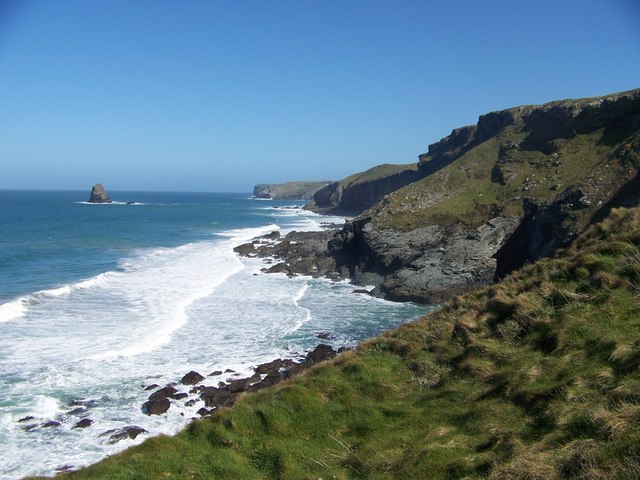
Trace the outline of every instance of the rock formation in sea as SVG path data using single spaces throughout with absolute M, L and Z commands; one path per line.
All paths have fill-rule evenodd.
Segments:
M 89 203 L 110 203 L 112 202 L 108 194 L 104 188 L 102 184 L 98 183 L 93 186 L 90 194 Z

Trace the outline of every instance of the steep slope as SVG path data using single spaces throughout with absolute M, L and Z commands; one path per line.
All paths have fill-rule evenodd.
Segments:
M 456 298 L 440 310 L 375 339 L 278 387 L 240 398 L 234 409 L 222 409 L 211 418 L 193 423 L 177 437 L 159 437 L 79 472 L 61 474 L 62 478 L 120 479 L 185 478 L 300 479 L 335 478 L 345 479 L 472 478 L 513 479 L 608 478 L 635 479 L 640 473 L 640 208 L 614 210 L 606 221 L 587 230 L 574 245 L 556 258 L 542 260 L 481 291 Z
M 481 116 L 477 125 L 456 130 L 448 137 L 430 147 L 429 152 L 421 157 L 419 170 L 424 177 L 392 193 L 354 220 L 331 244 L 333 251 L 350 251 L 354 259 L 352 271 L 359 282 L 378 285 L 378 292 L 391 299 L 437 302 L 454 294 L 484 285 L 526 263 L 553 253 L 568 244 L 592 221 L 603 218 L 613 206 L 634 204 L 638 200 L 640 155 L 640 89 L 593 99 L 567 100 L 536 106 L 518 107 Z
M 350 216 L 356 215 L 371 207 L 385 195 L 419 179 L 422 175 L 418 170 L 416 164 L 397 165 L 383 164 L 372 168 L 364 172 L 357 173 L 337 182 L 334 182 L 319 190 L 313 195 L 313 200 L 306 208 L 316 212 Z

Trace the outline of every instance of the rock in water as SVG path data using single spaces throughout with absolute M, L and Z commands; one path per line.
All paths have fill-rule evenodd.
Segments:
M 199 373 L 194 371 L 190 371 L 181 379 L 181 383 L 185 385 L 194 385 L 200 382 L 206 378 L 200 374 Z
M 92 188 L 89 200 L 89 203 L 110 203 L 112 202 L 104 188 L 101 183 L 96 183 Z

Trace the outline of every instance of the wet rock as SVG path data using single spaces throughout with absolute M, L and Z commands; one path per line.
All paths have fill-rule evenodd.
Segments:
M 324 344 L 319 344 L 315 349 L 307 354 L 307 363 L 311 365 L 312 364 L 316 363 L 332 358 L 336 356 L 336 352 L 331 346 Z
M 27 421 L 35 420 L 35 417 L 30 415 L 28 416 L 26 416 L 21 418 L 16 422 L 20 423 L 29 422 Z
M 73 429 L 83 428 L 82 429 L 89 427 L 93 422 L 91 419 L 86 418 L 77 422 L 72 428 Z
M 200 374 L 199 373 L 194 371 L 189 372 L 183 376 L 180 382 L 181 383 L 185 385 L 194 385 L 198 383 L 199 383 L 205 379 L 205 377 Z
M 158 397 L 145 402 L 142 406 L 142 410 L 144 414 L 151 415 L 159 415 L 164 413 L 168 410 L 170 406 L 170 402 L 168 398 L 164 397 Z
M 170 386 L 167 386 L 153 393 L 149 396 L 149 400 L 152 400 L 160 398 L 173 397 L 177 392 L 177 391 L 174 387 Z
M 66 415 L 80 415 L 87 412 L 87 409 L 81 407 L 77 407 L 77 408 L 71 410 L 67 412 L 66 411 Z
M 185 402 L 185 407 L 190 407 L 195 405 L 197 401 L 194 399 L 188 400 L 190 401 Z
M 216 409 L 209 409 L 202 407 L 196 413 L 202 417 L 210 415 Z
M 145 392 L 146 391 L 154 390 L 160 387 L 159 386 L 158 384 L 153 384 L 144 388 Z
M 265 378 L 258 382 L 252 385 L 247 389 L 250 391 L 255 391 L 275 385 L 281 381 L 285 378 L 283 374 L 278 372 L 279 371 L 275 371 L 267 374 Z
M 170 397 L 176 400 L 180 400 L 188 397 L 188 394 L 186 393 L 178 393 Z
M 60 422 L 51 420 L 41 425 L 41 428 L 46 428 L 57 427 L 61 425 L 61 423 Z
M 273 372 L 277 372 L 283 365 L 283 360 L 279 358 L 269 362 L 261 364 L 254 368 L 254 371 L 259 374 L 268 374 Z
M 269 239 L 272 240 L 278 239 L 282 236 L 281 235 L 280 231 L 272 231 L 272 232 L 263 236 L 263 238 Z
M 255 253 L 255 245 L 252 243 L 248 243 L 237 246 L 233 249 L 234 251 L 235 252 L 242 256 L 247 256 L 247 255 Z
M 220 408 L 230 406 L 235 402 L 236 394 L 231 393 L 229 389 L 225 387 L 218 388 L 214 387 L 206 387 L 204 391 L 202 392 L 201 397 L 204 401 L 206 406 Z
M 66 472 L 71 470 L 75 467 L 72 465 L 67 464 L 56 468 L 55 467 L 55 471 L 60 472 Z
M 356 289 L 352 291 L 352 293 L 357 294 L 370 294 L 370 291 L 366 289 Z
M 223 372 L 226 373 L 236 373 L 235 370 L 233 370 L 228 368 Z
M 137 426 L 127 426 L 122 428 L 109 430 L 99 435 L 101 437 L 109 437 L 105 443 L 110 444 L 114 444 L 120 441 L 128 438 L 131 439 L 135 439 L 139 435 L 148 432 L 144 428 Z
M 208 374 L 208 376 L 217 376 L 222 375 L 223 372 L 221 370 L 218 370 L 214 371 Z
M 251 382 L 249 378 L 243 378 L 245 379 L 232 380 L 228 385 L 229 391 L 232 393 L 239 393 L 244 391 L 249 387 Z
M 320 339 L 329 340 L 335 340 L 336 337 L 335 336 L 332 332 L 321 332 L 317 334 L 316 333 L 316 337 Z
M 270 267 L 263 272 L 268 273 L 282 273 L 287 271 L 287 264 L 283 262 L 281 262 Z

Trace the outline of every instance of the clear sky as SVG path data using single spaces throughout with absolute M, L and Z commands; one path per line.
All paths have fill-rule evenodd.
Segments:
M 439 1 L 423 0 L 214 0 L 206 1 L 122 0 L 0 0 L 0 188 L 88 189 L 98 181 L 110 190 L 250 191 L 253 184 L 295 180 L 338 179 L 381 163 L 409 163 L 455 127 L 475 123 L 480 114 L 513 106 L 569 98 L 596 96 L 640 87 L 640 3 L 636 0 Z

